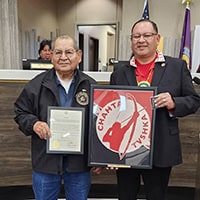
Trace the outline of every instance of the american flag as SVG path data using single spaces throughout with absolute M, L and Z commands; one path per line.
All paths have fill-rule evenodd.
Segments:
M 149 19 L 149 11 L 148 0 L 145 0 L 144 5 L 142 17 L 142 19 Z

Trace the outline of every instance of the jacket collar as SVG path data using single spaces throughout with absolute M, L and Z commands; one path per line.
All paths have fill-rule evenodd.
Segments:
M 151 85 L 153 86 L 157 86 L 159 83 L 166 69 L 167 63 L 167 62 L 162 52 L 157 51 L 158 55 L 155 61 L 155 65 L 154 72 Z M 130 65 L 132 68 L 133 66 L 135 70 L 137 66 L 135 62 L 135 57 L 133 56 L 130 61 Z M 135 78 L 134 80 L 131 80 L 134 82 L 130 84 L 137 84 L 137 82 Z M 128 73 L 127 76 L 131 76 L 129 74 L 131 73 Z M 129 81 L 132 79 L 128 78 Z
M 165 58 L 162 52 L 158 51 L 157 52 L 157 58 L 155 59 L 155 63 L 165 63 Z M 137 68 L 137 66 L 135 62 L 135 57 L 133 56 L 130 60 L 130 65 Z

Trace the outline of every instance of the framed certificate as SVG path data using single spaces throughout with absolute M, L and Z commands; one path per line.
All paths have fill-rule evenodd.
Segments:
M 85 112 L 84 108 L 76 107 L 48 107 L 48 122 L 51 132 L 51 137 L 47 139 L 47 153 L 66 154 L 83 154 L 84 136 L 84 112 Z
M 154 129 L 155 109 L 152 103 L 152 99 L 157 93 L 157 88 L 153 87 L 139 87 L 125 86 L 103 85 L 91 85 L 90 116 L 89 159 L 89 165 L 94 166 L 126 167 L 139 168 L 152 168 L 152 163 L 153 147 Z

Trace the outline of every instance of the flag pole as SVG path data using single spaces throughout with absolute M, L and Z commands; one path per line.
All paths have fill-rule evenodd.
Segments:
M 186 7 L 189 7 L 190 5 L 191 2 L 192 4 L 193 0 L 182 0 L 182 4 L 186 4 Z

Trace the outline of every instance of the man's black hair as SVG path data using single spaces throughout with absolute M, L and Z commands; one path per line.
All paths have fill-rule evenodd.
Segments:
M 153 28 L 157 34 L 158 32 L 158 28 L 156 23 L 148 19 L 141 19 L 137 21 L 133 24 L 131 31 L 131 34 L 133 30 L 136 25 L 141 22 L 148 22 L 152 24 Z

